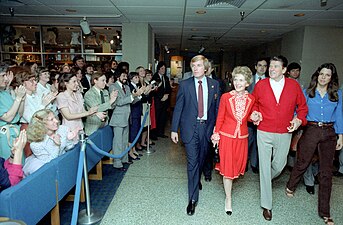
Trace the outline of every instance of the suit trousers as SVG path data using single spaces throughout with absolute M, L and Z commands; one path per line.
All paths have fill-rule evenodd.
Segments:
M 318 210 L 319 216 L 324 217 L 330 217 L 330 203 L 332 184 L 333 161 L 335 153 L 336 142 L 337 142 L 335 131 L 332 126 L 328 127 L 319 127 L 315 125 L 307 125 L 305 129 L 302 137 L 299 142 L 298 146 L 298 150 L 297 161 L 293 169 L 289 180 L 287 184 L 287 188 L 294 191 L 302 176 L 312 161 L 313 155 L 318 147 L 319 163 L 319 181 L 318 204 Z
M 251 123 L 249 121 L 248 126 L 248 134 L 249 132 L 248 141 L 248 158 L 252 167 L 258 168 L 258 157 L 257 138 L 257 127 Z
M 287 162 L 287 157 L 290 145 L 292 135 L 289 133 L 274 133 L 257 130 L 257 139 L 259 160 L 260 180 L 261 203 L 261 207 L 271 210 L 272 208 L 272 179 L 280 175 Z
M 129 125 L 128 125 L 125 127 L 114 126 L 113 128 L 113 132 L 114 134 L 112 146 L 113 154 L 115 155 L 119 155 L 123 153 L 128 146 L 129 130 Z M 124 154 L 124 155 L 122 158 L 118 159 L 119 158 L 114 158 L 113 167 L 118 168 L 124 167 L 122 163 L 127 163 L 128 161 L 128 154 Z
M 208 147 L 208 151 L 206 157 L 205 155 L 205 159 L 203 169 L 203 174 L 205 177 L 206 178 L 210 178 L 212 176 L 213 164 L 214 152 L 215 150 L 212 143 L 210 143 Z
M 194 134 L 190 142 L 185 145 L 187 156 L 187 165 L 188 185 L 188 189 L 189 201 L 193 200 L 197 202 L 199 197 L 199 184 L 205 158 L 207 154 L 208 148 L 208 142 L 206 136 L 206 124 L 197 122 L 196 127 L 194 130 Z

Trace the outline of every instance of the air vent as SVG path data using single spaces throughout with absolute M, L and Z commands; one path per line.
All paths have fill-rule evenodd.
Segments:
M 245 0 L 207 0 L 207 4 L 206 2 L 205 7 L 232 7 L 239 8 L 247 1 Z

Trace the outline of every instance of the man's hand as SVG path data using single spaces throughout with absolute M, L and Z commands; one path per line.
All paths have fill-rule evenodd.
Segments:
M 178 142 L 178 133 L 176 132 L 171 132 L 171 139 L 176 145 Z
M 290 133 L 298 129 L 302 123 L 302 121 L 296 117 L 291 121 L 290 120 L 290 125 L 291 126 L 287 127 L 289 133 Z
M 161 100 L 163 102 L 167 100 L 169 95 L 170 94 L 164 94 L 164 95 Z

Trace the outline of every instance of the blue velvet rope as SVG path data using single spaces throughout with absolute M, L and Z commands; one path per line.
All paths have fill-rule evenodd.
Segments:
M 79 159 L 77 174 L 76 187 L 75 195 L 74 200 L 73 208 L 71 225 L 76 225 L 77 223 L 79 208 L 80 194 L 81 188 L 81 184 L 83 169 L 85 153 L 85 148 L 86 144 L 85 142 L 82 146 L 81 144 L 81 149 Z
M 92 149 L 98 153 L 108 157 L 113 158 L 119 159 L 123 157 L 126 153 L 127 154 L 130 149 L 135 145 L 139 138 L 144 127 L 144 125 L 146 121 L 148 114 L 148 110 L 150 109 L 147 109 L 146 114 L 145 112 L 144 118 L 139 131 L 133 142 L 134 143 L 131 143 L 129 147 L 122 152 L 121 154 L 117 155 L 111 154 L 105 151 L 104 151 L 97 146 L 96 146 L 94 142 L 88 139 L 87 142 L 91 147 Z
M 82 145 L 81 148 L 79 159 L 77 175 L 76 186 L 75 196 L 74 201 L 73 208 L 71 225 L 76 225 L 77 223 L 79 207 L 80 195 L 81 187 L 81 183 L 83 170 L 83 166 L 85 154 L 85 145 Z M 102 150 L 95 145 L 92 141 L 88 139 L 87 142 L 91 147 L 94 150 L 100 154 L 113 158 L 121 158 L 135 145 L 138 140 L 143 129 L 150 109 L 148 109 L 145 113 L 143 121 L 141 125 L 141 127 L 136 137 L 133 142 L 124 152 L 119 155 L 116 155 L 110 154 Z

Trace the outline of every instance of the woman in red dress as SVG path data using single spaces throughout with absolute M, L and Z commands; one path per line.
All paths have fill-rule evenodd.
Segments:
M 244 174 L 248 155 L 248 131 L 247 122 L 250 117 L 252 107 L 255 101 L 254 97 L 245 90 L 249 86 L 252 76 L 251 70 L 245 66 L 238 66 L 232 71 L 233 84 L 235 89 L 222 95 L 220 102 L 218 114 L 215 129 L 211 139 L 214 145 L 219 143 L 219 150 L 220 162 L 216 164 L 215 169 L 223 176 L 223 180 L 226 197 L 225 204 L 225 210 L 228 215 L 232 214 L 231 192 L 233 180 Z

